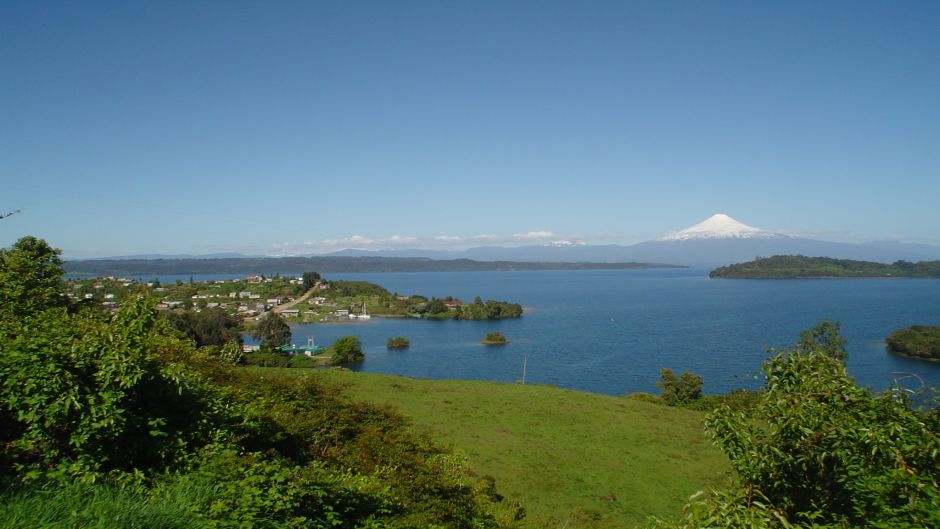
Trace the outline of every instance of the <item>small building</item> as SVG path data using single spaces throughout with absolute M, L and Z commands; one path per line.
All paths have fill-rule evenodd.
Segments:
M 281 312 L 281 314 L 285 317 L 299 317 L 301 312 L 297 309 L 287 309 Z
M 335 311 L 335 314 L 340 317 L 348 317 L 349 313 L 349 310 L 345 309 L 339 309 Z

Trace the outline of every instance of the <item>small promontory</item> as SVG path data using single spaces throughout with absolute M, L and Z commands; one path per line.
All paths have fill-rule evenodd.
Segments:
M 799 255 L 778 255 L 773 257 L 758 258 L 752 261 L 725 266 L 711 271 L 709 276 L 713 278 L 754 279 L 844 278 L 927 278 L 940 277 L 940 261 L 921 261 L 916 263 L 900 260 L 891 264 L 824 257 L 810 257 Z
M 885 339 L 888 350 L 899 355 L 923 359 L 940 360 L 940 326 L 913 325 L 909 327 L 895 331 Z

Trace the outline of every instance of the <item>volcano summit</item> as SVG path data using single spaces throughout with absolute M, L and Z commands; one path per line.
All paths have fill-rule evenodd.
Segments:
M 670 235 L 661 238 L 662 241 L 673 241 L 707 239 L 771 239 L 788 238 L 788 236 L 781 234 L 764 230 L 744 224 L 725 214 L 720 213 L 712 216 L 702 222 Z

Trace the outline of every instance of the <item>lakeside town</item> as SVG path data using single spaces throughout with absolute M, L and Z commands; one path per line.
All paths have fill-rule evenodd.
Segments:
M 144 295 L 155 298 L 157 309 L 165 311 L 182 310 L 217 310 L 242 318 L 248 326 L 268 312 L 274 312 L 290 322 L 303 323 L 362 321 L 375 317 L 450 319 L 496 319 L 518 317 L 523 313 L 519 304 L 475 298 L 470 304 L 450 296 L 441 299 L 419 295 L 400 295 L 375 284 L 363 281 L 327 281 L 315 272 L 307 272 L 297 277 L 250 275 L 244 278 L 207 281 L 177 281 L 171 284 L 163 284 L 157 279 L 145 282 L 112 276 L 92 279 L 73 279 L 69 281 L 69 297 L 78 302 L 99 304 L 106 309 L 116 312 L 124 301 Z

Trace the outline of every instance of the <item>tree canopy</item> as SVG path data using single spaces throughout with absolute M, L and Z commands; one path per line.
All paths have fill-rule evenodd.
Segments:
M 241 344 L 242 340 L 240 332 L 241 326 L 241 321 L 238 317 L 231 315 L 220 309 L 214 308 L 212 309 L 204 309 L 198 312 L 188 310 L 168 313 L 166 317 L 173 327 L 182 332 L 195 342 L 198 347 L 211 345 L 222 346 L 230 342 Z
M 334 365 L 344 365 L 363 361 L 365 357 L 360 340 L 354 336 L 345 336 L 336 340 L 331 347 L 331 363 Z
M 272 311 L 265 314 L 258 323 L 257 327 L 253 330 L 251 334 L 254 339 L 259 340 L 261 349 L 267 351 L 276 351 L 281 347 L 290 343 L 292 334 L 289 326 L 281 316 Z
M 31 236 L 20 238 L 10 249 L 0 249 L 0 312 L 13 317 L 20 317 L 50 308 L 68 305 L 68 299 L 64 293 L 62 262 L 60 258 L 60 250 L 53 248 L 45 241 Z

